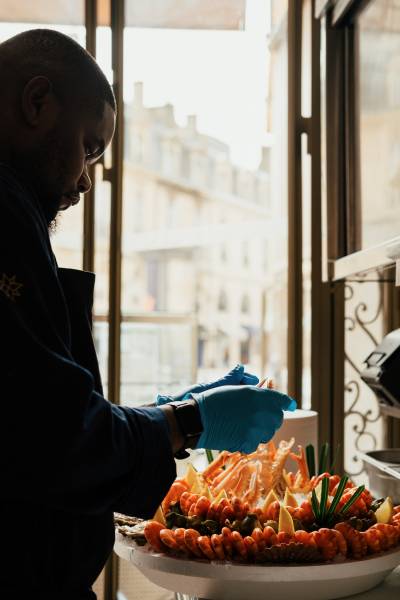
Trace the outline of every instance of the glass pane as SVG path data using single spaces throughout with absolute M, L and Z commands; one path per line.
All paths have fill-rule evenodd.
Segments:
M 287 234 L 288 207 L 287 194 L 288 169 L 287 158 L 288 154 L 287 141 L 288 90 L 287 39 L 287 0 L 272 0 L 270 4 L 271 16 L 271 25 L 268 40 L 269 59 L 268 78 L 267 126 L 270 143 L 270 161 L 266 168 L 270 173 L 270 188 L 269 195 L 271 203 L 270 221 L 268 223 L 268 238 L 265 249 L 265 261 L 262 267 L 268 278 L 266 286 L 266 328 L 267 342 L 264 348 L 265 358 L 264 372 L 274 378 L 277 388 L 285 391 L 287 387 L 287 299 L 288 295 L 287 284 L 288 263 L 287 248 L 288 243 Z
M 96 172 L 95 203 L 95 245 L 94 268 L 96 275 L 96 283 L 94 293 L 94 330 L 93 332 L 103 386 L 104 395 L 107 397 L 108 382 L 108 347 L 109 291 L 109 243 L 110 221 L 111 197 L 111 187 L 109 182 L 102 181 L 102 167 L 97 167 Z
M 361 195 L 362 213 L 362 247 L 366 248 L 400 235 L 399 213 L 400 203 L 400 5 L 398 0 L 376 0 L 368 4 L 358 19 L 359 61 L 360 142 Z
M 286 2 L 247 2 L 245 31 L 158 29 L 125 28 L 125 134 L 122 290 L 122 395 L 124 403 L 133 404 L 154 399 L 156 393 L 179 390 L 197 380 L 211 380 L 222 375 L 239 361 L 258 375 L 274 377 L 278 388 L 286 389 L 287 283 L 287 69 Z M 142 585 L 125 565 L 120 567 L 120 588 L 128 600 L 143 597 Z
M 321 219 L 322 255 L 322 277 L 324 281 L 328 279 L 328 218 L 327 214 L 328 210 L 327 193 L 327 161 L 326 157 L 327 149 L 327 142 L 326 93 L 326 24 L 325 17 L 321 19 L 320 36 L 320 101 L 321 117 L 320 121 L 321 131 Z
M 121 376 L 123 383 L 121 391 L 121 404 L 135 406 L 152 403 L 160 390 L 164 393 L 176 393 L 186 385 L 193 372 L 195 347 L 193 349 L 195 328 L 188 318 L 187 322 L 156 322 L 150 320 L 123 322 L 121 332 Z
M 42 0 L 41 2 L 29 3 L 2 2 L 0 12 L 0 42 L 12 36 L 27 30 L 42 27 L 58 30 L 68 35 L 84 46 L 86 37 L 84 23 L 84 0 L 76 0 L 69 2 L 67 9 L 64 2 L 51 2 Z M 76 206 L 71 208 L 57 217 L 57 229 L 52 238 L 53 248 L 60 267 L 73 268 L 82 268 L 83 238 L 83 203 L 81 202 Z M 68 19 L 73 12 L 74 18 Z
M 14 23 L 35 24 L 35 27 L 41 24 L 46 26 L 57 24 L 57 28 L 61 31 L 63 25 L 83 25 L 85 17 L 85 0 L 70 0 L 67 2 L 64 0 L 35 0 L 35 3 L 30 0 L 20 0 L 16 3 L 15 0 L 2 0 L 0 4 L 0 21 L 6 21 Z M 29 28 L 29 26 L 24 26 L 24 28 Z
M 97 165 L 95 171 L 96 175 L 95 196 L 95 239 L 94 270 L 96 274 L 96 281 L 94 297 L 94 339 L 97 353 L 105 398 L 108 393 L 108 362 L 109 318 L 109 267 L 110 245 L 111 197 L 111 183 L 103 180 L 104 170 L 103 165 Z M 111 27 L 98 27 L 96 33 L 97 61 L 111 84 L 112 81 L 111 54 Z M 109 147 L 104 156 L 104 167 L 111 167 L 111 151 Z
M 311 284 L 311 177 L 311 157 L 308 153 L 308 143 L 307 136 L 303 134 L 302 139 L 302 201 L 303 217 L 302 221 L 303 239 L 303 262 L 302 267 L 303 289 L 303 359 L 302 382 L 302 409 L 311 409 Z
M 301 175 L 302 187 L 302 242 L 303 260 L 302 269 L 303 291 L 303 359 L 302 382 L 302 409 L 311 409 L 311 236 L 312 232 L 311 225 L 311 157 L 308 152 L 310 139 L 304 133 L 301 137 L 302 171 Z M 301 113 L 304 118 L 310 117 L 312 112 L 311 99 L 311 81 L 312 71 L 311 67 L 312 49 L 311 29 L 313 4 L 310 0 L 303 0 L 302 13 L 302 49 L 301 82 Z
M 152 28 L 156 27 L 163 28 L 194 29 L 243 29 L 246 0 L 207 0 L 160 0 L 153 0 L 149 3 L 142 0 L 129 0 L 126 4 L 126 24 L 130 27 Z

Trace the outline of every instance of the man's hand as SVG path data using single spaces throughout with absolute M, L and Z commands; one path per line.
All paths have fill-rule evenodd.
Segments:
M 219 450 L 240 451 L 246 453 L 250 453 L 254 451 L 260 442 L 268 442 L 283 423 L 283 411 L 294 411 L 297 405 L 295 401 L 286 395 L 270 389 L 258 388 L 254 386 L 225 386 L 190 395 L 198 402 L 202 422 L 204 430 L 197 445 L 198 448 L 206 448 Z
M 166 404 L 173 401 L 181 401 L 190 396 L 191 393 L 201 393 L 205 391 L 223 386 L 250 385 L 255 385 L 259 382 L 258 376 L 245 372 L 243 365 L 239 364 L 223 377 L 213 382 L 201 384 L 196 384 L 185 390 L 179 394 L 174 396 L 158 395 L 156 401 L 156 405 L 159 406 Z

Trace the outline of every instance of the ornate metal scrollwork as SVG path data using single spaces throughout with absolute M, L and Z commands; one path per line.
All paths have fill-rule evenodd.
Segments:
M 357 453 L 377 449 L 381 444 L 383 433 L 383 425 L 377 400 L 372 392 L 364 384 L 359 376 L 362 369 L 362 363 L 377 344 L 383 332 L 383 283 L 379 281 L 360 281 L 345 284 L 345 416 L 344 424 L 345 454 L 345 469 L 352 477 L 360 475 L 363 471 L 363 466 Z

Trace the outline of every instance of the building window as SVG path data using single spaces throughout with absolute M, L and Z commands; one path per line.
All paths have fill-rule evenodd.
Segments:
M 250 353 L 250 336 L 249 338 L 245 340 L 240 342 L 240 362 L 243 364 L 247 364 L 249 363 Z
M 248 295 L 247 294 L 242 297 L 241 308 L 241 312 L 244 314 L 249 314 L 250 310 L 250 300 Z
M 226 263 L 227 261 L 227 249 L 225 245 L 222 245 L 221 248 L 220 252 L 221 262 Z
M 249 266 L 249 249 L 248 244 L 247 242 L 243 242 L 242 248 L 243 252 L 242 258 L 243 262 L 243 265 L 245 268 Z
M 226 292 L 222 290 L 220 293 L 218 301 L 218 309 L 221 311 L 227 311 L 228 305 L 227 296 Z

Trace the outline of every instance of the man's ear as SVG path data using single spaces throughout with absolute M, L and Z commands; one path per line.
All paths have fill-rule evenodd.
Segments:
M 52 121 L 54 116 L 56 101 L 52 88 L 52 84 L 48 78 L 44 76 L 36 76 L 30 80 L 25 86 L 22 93 L 22 110 L 23 116 L 26 122 L 30 127 L 35 128 L 42 123 Z

